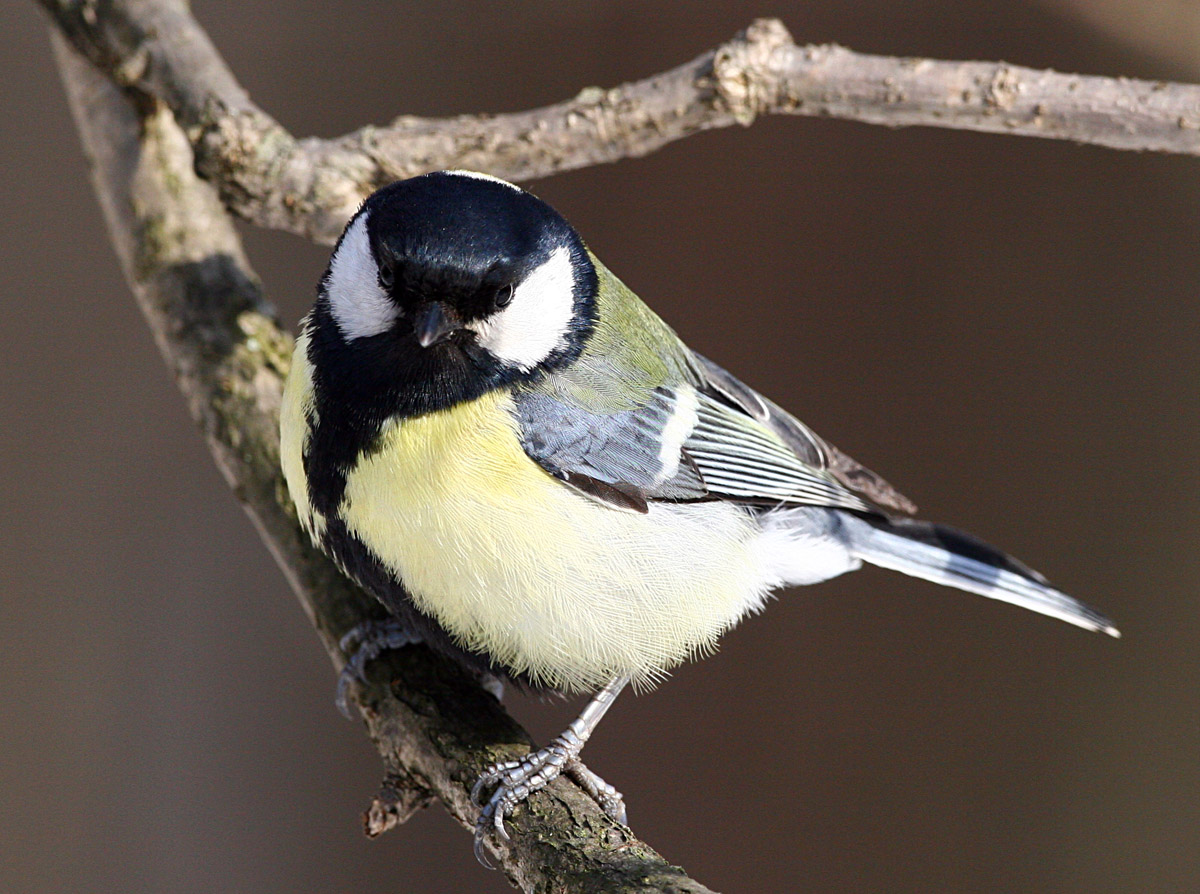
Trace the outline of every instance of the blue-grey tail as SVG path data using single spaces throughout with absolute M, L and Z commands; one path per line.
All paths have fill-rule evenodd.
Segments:
M 842 513 L 845 533 L 854 554 L 868 563 L 1019 606 L 1087 629 L 1106 633 L 1115 637 L 1120 635 L 1113 623 L 1102 614 L 1051 586 L 1044 577 L 1011 557 L 967 534 L 945 526 L 909 519 L 887 519 Z

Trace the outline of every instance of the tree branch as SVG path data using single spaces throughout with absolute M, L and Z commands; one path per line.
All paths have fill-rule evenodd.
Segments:
M 110 233 L 129 283 L 218 465 L 281 566 L 338 669 L 345 663 L 336 643 L 346 630 L 383 612 L 305 541 L 287 496 L 278 461 L 278 412 L 292 339 L 280 329 L 248 265 L 232 222 L 213 188 L 195 175 L 192 150 L 169 110 L 155 101 L 130 102 L 89 64 L 56 39 L 58 61 Z M 372 680 L 356 695 L 370 734 L 383 759 L 387 782 L 367 815 L 368 832 L 379 833 L 436 796 L 465 828 L 472 829 L 478 810 L 469 801 L 469 789 L 486 764 L 527 753 L 531 739 L 470 676 L 423 648 L 413 647 L 375 664 Z M 590 798 L 567 780 L 558 780 L 509 821 L 512 841 L 497 852 L 507 876 L 525 891 L 702 892 L 708 891 L 604 815 Z
M 797 46 L 780 21 L 762 18 L 729 42 L 677 68 L 611 89 L 587 88 L 571 100 L 527 112 L 434 119 L 404 116 L 387 127 L 368 126 L 339 138 L 297 140 L 249 99 L 180 0 L 110 0 L 99 13 L 91 0 L 38 0 L 76 47 L 118 82 L 164 100 L 187 130 L 202 174 L 217 185 L 228 208 L 250 221 L 332 243 L 364 195 L 389 182 L 435 169 L 465 167 L 520 181 L 648 153 L 701 130 L 751 123 L 760 114 L 829 116 L 891 126 L 924 125 L 1067 140 L 1118 148 L 1200 155 L 1200 86 L 1055 73 L 992 62 L 955 62 L 864 55 L 833 45 Z

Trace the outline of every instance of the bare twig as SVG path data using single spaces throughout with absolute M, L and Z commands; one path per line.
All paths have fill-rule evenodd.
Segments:
M 137 109 L 90 65 L 57 40 L 58 59 L 110 233 L 130 285 L 221 470 L 279 562 L 338 668 L 345 662 L 336 645 L 344 631 L 381 611 L 304 541 L 285 491 L 278 465 L 278 408 L 292 343 L 263 300 L 230 219 L 213 188 L 195 175 L 192 150 L 169 110 L 157 102 L 140 102 Z M 469 788 L 486 763 L 527 753 L 531 741 L 494 700 L 457 667 L 416 646 L 392 657 L 390 669 L 357 694 L 367 727 L 383 759 L 387 782 L 367 821 L 379 832 L 436 796 L 459 822 L 471 830 L 478 810 L 469 802 Z M 528 891 L 707 892 L 608 817 L 576 786 L 559 779 L 508 823 L 514 838 L 497 855 L 513 883 Z
M 781 22 L 764 18 L 727 43 L 673 70 L 611 89 L 587 88 L 572 100 L 526 112 L 433 119 L 404 116 L 387 127 L 367 127 L 333 140 L 297 140 L 250 101 L 180 0 L 111 0 L 98 15 L 95 4 L 81 0 L 40 0 L 75 46 L 119 82 L 163 99 L 188 131 L 202 174 L 218 186 L 229 209 L 253 222 L 331 243 L 363 196 L 387 182 L 438 168 L 467 167 L 520 181 L 644 154 L 699 131 L 751 122 L 762 113 L 829 116 L 892 126 L 924 125 L 1069 140 L 1117 148 L 1200 154 L 1200 86 L 1061 74 L 998 63 L 938 61 L 865 55 L 836 46 L 797 46 Z

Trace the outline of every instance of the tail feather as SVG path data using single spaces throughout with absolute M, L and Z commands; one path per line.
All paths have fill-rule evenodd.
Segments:
M 843 520 L 853 553 L 866 562 L 936 583 L 954 587 L 1025 608 L 1089 630 L 1099 631 L 1118 638 L 1119 632 L 1107 617 L 1051 586 L 1044 577 L 1011 557 L 967 534 L 945 526 L 909 519 L 870 518 L 844 513 Z

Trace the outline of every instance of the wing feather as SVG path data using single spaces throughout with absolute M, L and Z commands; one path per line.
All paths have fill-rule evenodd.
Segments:
M 866 510 L 877 507 L 911 513 L 916 508 L 884 480 L 822 440 L 804 424 L 707 359 L 690 351 L 676 335 L 594 257 L 601 280 L 597 313 L 610 324 L 594 330 L 585 349 L 573 363 L 514 389 L 514 411 L 526 453 L 553 475 L 604 503 L 642 510 L 641 501 L 685 501 L 723 498 L 750 503 L 787 503 Z
M 606 414 L 587 410 L 543 393 L 521 392 L 516 397 L 517 416 L 526 453 L 550 473 L 597 500 L 631 509 L 624 497 L 635 494 L 647 500 L 693 500 L 720 497 L 757 503 L 766 502 L 806 504 L 866 510 L 871 506 L 825 471 L 806 463 L 779 434 L 744 413 L 684 382 L 674 388 L 659 387 L 640 409 Z
M 880 476 L 822 439 L 800 421 L 703 356 L 696 354 L 695 358 L 711 392 L 767 428 L 784 441 L 799 458 L 812 467 L 827 472 L 847 489 L 882 508 L 911 515 L 917 511 L 916 505 Z
M 694 461 L 708 489 L 713 493 L 759 501 L 770 500 L 866 510 L 871 506 L 841 484 L 822 468 L 807 461 L 778 433 L 753 416 L 710 394 L 700 397 L 696 424 L 684 445 L 684 450 Z

